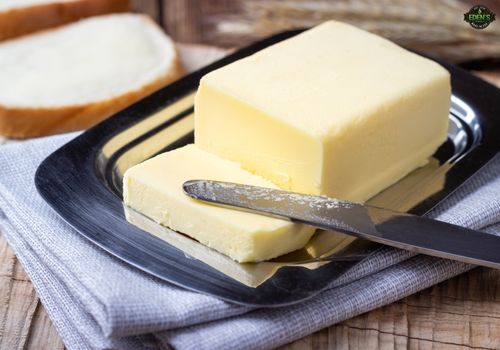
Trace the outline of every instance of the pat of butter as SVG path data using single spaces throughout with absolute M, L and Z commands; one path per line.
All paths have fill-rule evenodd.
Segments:
M 202 78 L 195 102 L 195 142 L 200 148 L 239 163 L 246 169 L 272 181 L 285 189 L 312 194 L 321 194 L 354 201 L 364 201 L 400 179 L 415 168 L 423 165 L 447 136 L 450 89 L 449 73 L 437 63 L 410 52 L 382 38 L 346 24 L 331 21 L 212 72 Z
M 127 170 L 124 176 L 124 200 L 125 204 L 162 224 L 185 234 L 239 262 L 247 262 L 267 260 L 303 247 L 314 233 L 314 228 L 304 225 L 294 224 L 288 221 L 216 206 L 192 199 L 183 193 L 182 185 L 185 181 L 193 179 L 202 179 L 226 181 L 259 186 L 277 188 L 271 182 L 243 170 L 237 163 L 219 158 L 192 145 L 190 145 L 157 156 Z

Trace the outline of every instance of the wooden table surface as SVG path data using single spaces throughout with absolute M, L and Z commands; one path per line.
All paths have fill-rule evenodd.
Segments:
M 399 301 L 322 330 L 285 346 L 281 349 L 293 350 L 322 349 L 460 349 L 500 349 L 500 271 L 483 268 L 477 268 L 470 272 L 449 280 Z M 47 315 L 22 267 L 0 232 L 0 349 L 64 349 L 63 344 Z M 183 63 L 191 70 L 225 53 L 219 49 L 188 46 L 180 46 Z M 482 76 L 500 86 L 500 74 L 496 72 L 483 72 Z

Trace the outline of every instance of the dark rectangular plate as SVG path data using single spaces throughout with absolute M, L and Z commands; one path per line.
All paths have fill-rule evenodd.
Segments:
M 254 264 L 238 264 L 186 237 L 154 223 L 139 214 L 124 210 L 121 197 L 122 175 L 127 168 L 159 153 L 177 148 L 193 141 L 193 95 L 202 76 L 213 70 L 294 35 L 300 31 L 291 31 L 275 35 L 241 50 L 182 79 L 147 97 L 84 133 L 50 155 L 39 167 L 35 180 L 39 193 L 55 211 L 81 234 L 98 246 L 126 262 L 161 279 L 189 289 L 212 295 L 239 304 L 259 306 L 278 306 L 298 302 L 316 294 L 381 246 L 359 239 L 351 239 L 338 233 L 318 233 L 306 248 L 271 261 Z M 442 63 L 451 72 L 453 93 L 448 141 L 441 146 L 428 165 L 415 171 L 374 198 L 368 203 L 396 210 L 422 215 L 438 204 L 483 166 L 500 150 L 500 94 L 499 90 L 457 67 Z

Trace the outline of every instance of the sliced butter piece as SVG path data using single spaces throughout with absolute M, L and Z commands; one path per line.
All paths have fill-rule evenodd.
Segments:
M 412 53 L 382 38 L 346 24 L 331 21 L 212 72 L 202 78 L 195 102 L 195 144 L 201 148 L 225 158 L 239 162 L 244 168 L 272 181 L 285 189 L 312 194 L 321 194 L 354 201 L 364 201 L 395 182 L 417 167 L 424 165 L 429 157 L 446 140 L 450 99 L 450 74 L 437 63 Z
M 276 188 L 271 182 L 245 171 L 236 163 L 218 157 L 202 150 L 193 145 L 189 145 L 182 148 L 159 155 L 127 170 L 124 176 L 124 203 L 161 224 L 188 235 L 202 243 L 240 262 L 249 262 L 266 260 L 303 247 L 314 233 L 314 229 L 305 225 L 293 224 L 287 221 L 206 204 L 190 198 L 183 193 L 182 183 L 191 179 L 204 179 L 226 181 Z

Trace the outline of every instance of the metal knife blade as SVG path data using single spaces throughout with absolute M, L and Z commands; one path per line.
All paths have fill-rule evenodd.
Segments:
M 366 205 L 319 196 L 307 195 L 274 189 L 224 182 L 201 180 L 193 180 L 183 183 L 183 190 L 188 196 L 201 200 L 286 219 L 327 230 L 334 230 L 402 249 L 463 262 L 495 268 L 500 268 L 500 237 L 490 234 L 427 218 Z

